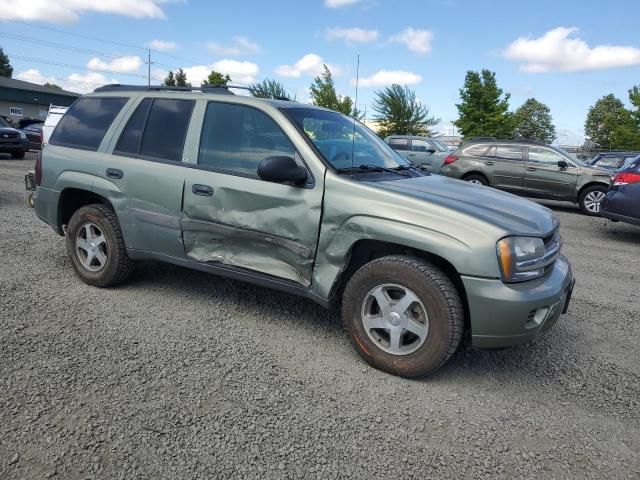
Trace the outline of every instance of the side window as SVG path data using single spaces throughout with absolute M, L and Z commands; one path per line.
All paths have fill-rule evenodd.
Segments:
M 404 138 L 391 138 L 389 141 L 389 145 L 395 150 L 403 150 L 401 151 L 409 150 L 409 140 Z
M 543 164 L 557 166 L 559 161 L 567 161 L 563 156 L 552 150 L 547 148 L 533 146 L 529 146 L 529 162 L 533 162 Z
M 417 152 L 421 152 L 426 153 L 430 150 L 433 150 L 433 147 L 427 142 L 423 140 L 417 139 L 413 139 L 411 145 L 411 150 Z
M 488 147 L 488 145 L 484 144 L 476 144 L 463 148 L 462 153 L 463 155 L 468 156 L 481 156 L 484 154 Z
M 49 143 L 69 147 L 95 151 L 97 150 L 106 132 L 117 115 L 126 103 L 129 98 L 115 97 L 84 97 L 76 101 L 67 111 L 59 122 L 52 135 Z
M 146 125 L 142 136 L 139 155 L 141 156 L 180 162 L 190 118 L 195 102 L 191 100 L 186 100 L 155 98 L 148 113 Z
M 523 160 L 523 148 L 519 146 L 507 145 L 500 145 L 493 149 L 492 154 L 487 156 L 492 156 L 496 158 L 510 160 Z
M 254 108 L 242 105 L 226 103 L 210 102 L 207 107 L 203 124 L 199 150 L 198 164 L 216 169 L 229 171 L 257 178 L 257 168 L 262 159 L 272 156 L 290 156 L 295 158 L 295 148 L 291 142 L 277 124 L 266 114 Z
M 139 155 L 142 134 L 153 99 L 147 98 L 142 101 L 128 121 L 122 133 L 114 150 L 114 154 Z

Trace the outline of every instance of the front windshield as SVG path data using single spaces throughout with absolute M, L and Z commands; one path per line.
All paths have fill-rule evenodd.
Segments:
M 449 151 L 448 147 L 443 144 L 437 140 L 433 139 L 432 138 L 432 142 L 440 152 L 447 152 Z
M 347 169 L 364 165 L 387 168 L 396 168 L 410 163 L 399 155 L 374 133 L 359 122 L 352 119 L 346 116 L 336 112 L 307 108 L 282 108 L 283 111 L 311 141 L 327 162 L 331 164 L 335 169 Z

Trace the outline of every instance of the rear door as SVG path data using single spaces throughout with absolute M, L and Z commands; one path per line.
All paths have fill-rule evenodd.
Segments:
M 392 137 L 388 139 L 389 146 L 393 149 L 399 154 L 405 158 L 409 158 L 412 153 L 410 150 L 410 142 L 408 138 Z
M 160 97 L 140 99 L 120 134 L 115 136 L 110 147 L 113 154 L 105 156 L 98 173 L 103 180 L 96 183 L 96 188 L 106 189 L 120 221 L 127 248 L 184 258 L 184 250 L 181 237 L 180 220 L 185 167 L 183 161 L 183 149 L 195 101 L 189 99 Z
M 513 191 L 521 191 L 523 187 L 524 177 L 524 148 L 519 145 L 494 145 L 486 152 L 482 158 L 484 165 L 484 171 L 488 178 L 491 185 L 497 188 Z
M 319 228 L 323 189 L 323 178 L 313 178 L 303 187 L 263 181 L 257 175 L 258 163 L 266 157 L 284 155 L 293 157 L 301 167 L 305 164 L 288 137 L 272 117 L 252 106 L 223 102 L 211 101 L 206 103 L 195 169 L 187 169 L 184 193 L 184 204 L 181 221 L 186 257 L 199 262 L 215 262 L 251 270 L 294 282 L 304 286 L 310 286 Z
M 528 192 L 536 196 L 543 197 L 559 198 L 573 200 L 575 196 L 575 187 L 577 180 L 578 168 L 561 155 L 548 147 L 532 145 L 528 147 L 528 158 L 526 162 L 524 188 Z M 567 163 L 567 167 L 563 168 L 558 165 L 559 160 Z

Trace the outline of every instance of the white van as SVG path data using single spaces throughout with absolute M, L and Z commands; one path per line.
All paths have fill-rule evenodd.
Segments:
M 50 105 L 47 117 L 45 121 L 42 129 L 43 139 L 43 145 L 48 143 L 50 137 L 54 129 L 66 111 L 67 111 L 68 107 Z

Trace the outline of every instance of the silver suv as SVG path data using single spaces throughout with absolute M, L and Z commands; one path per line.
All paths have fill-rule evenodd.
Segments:
M 451 152 L 447 147 L 436 139 L 422 136 L 396 135 L 385 137 L 385 142 L 401 155 L 410 161 L 423 167 L 427 170 L 433 173 L 439 173 L 445 159 Z

